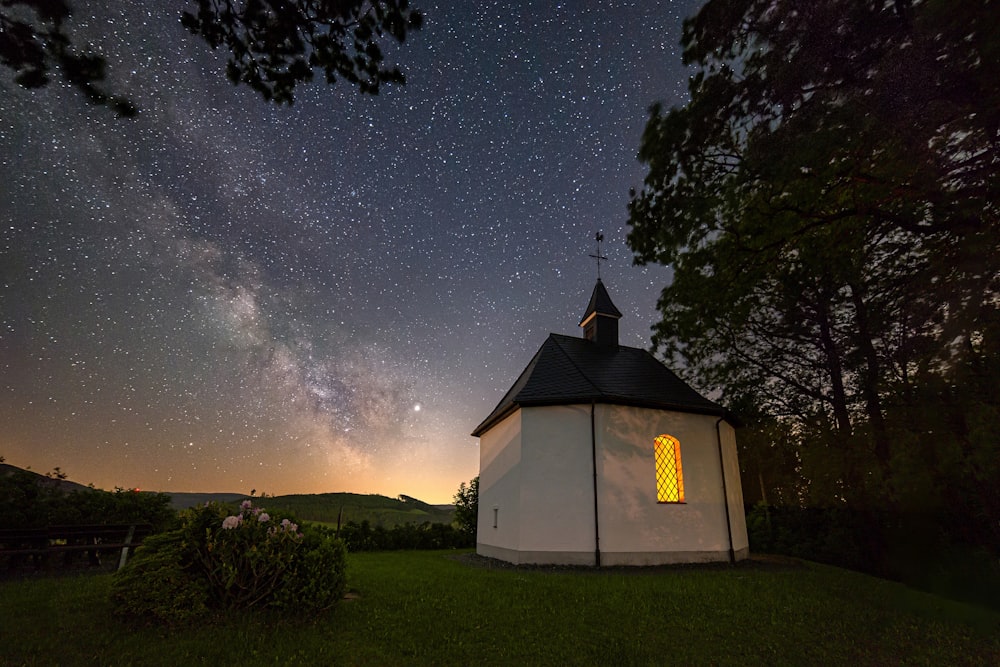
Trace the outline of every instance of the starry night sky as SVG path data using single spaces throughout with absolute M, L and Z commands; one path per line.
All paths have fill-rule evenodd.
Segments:
M 246 87 L 232 87 L 222 75 L 224 57 L 184 31 L 177 20 L 184 3 L 152 1 L 128 3 L 75 3 L 77 33 L 108 57 L 110 91 L 127 95 L 142 109 L 136 119 L 121 119 L 57 84 L 33 93 L 13 87 L 8 72 L 0 73 L 0 448 L 8 463 L 44 472 L 58 465 L 74 480 L 110 490 L 117 486 L 169 491 L 404 493 L 431 502 L 449 502 L 458 485 L 478 474 L 478 443 L 468 434 L 489 413 L 551 331 L 575 336 L 596 279 L 594 232 L 604 231 L 602 278 L 621 312 L 621 343 L 648 348 L 658 292 L 671 278 L 665 267 L 635 267 L 625 241 L 629 187 L 640 187 L 644 171 L 635 157 L 650 104 L 683 104 L 687 75 L 678 55 L 681 24 L 699 2 L 422 2 L 426 27 L 387 52 L 407 73 L 408 83 L 365 98 L 347 84 L 305 86 L 292 108 L 269 105 Z

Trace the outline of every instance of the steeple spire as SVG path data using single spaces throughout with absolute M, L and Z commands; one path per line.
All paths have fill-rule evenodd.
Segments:
M 618 320 L 623 315 L 614 305 L 602 281 L 598 278 L 589 303 L 579 325 L 584 328 L 584 338 L 599 345 L 614 348 L 618 347 Z

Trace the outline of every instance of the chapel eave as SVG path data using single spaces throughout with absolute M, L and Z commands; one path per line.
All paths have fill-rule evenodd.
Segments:
M 659 410 L 689 414 L 700 414 L 721 418 L 734 427 L 738 428 L 743 426 L 742 421 L 732 413 L 724 408 L 710 409 L 651 401 L 644 401 L 620 397 L 606 396 L 599 399 L 583 396 L 575 398 L 571 397 L 556 399 L 545 399 L 529 400 L 510 403 L 502 411 L 493 413 L 472 432 L 472 437 L 480 437 L 494 426 L 522 408 L 574 405 L 614 405 Z
M 722 417 L 735 427 L 743 425 L 734 415 L 723 407 L 705 398 L 684 382 L 647 351 L 619 345 L 612 349 L 603 348 L 587 340 L 556 334 L 551 334 L 508 392 L 492 412 L 471 434 L 478 438 L 493 426 L 523 407 L 581 404 L 614 404 Z

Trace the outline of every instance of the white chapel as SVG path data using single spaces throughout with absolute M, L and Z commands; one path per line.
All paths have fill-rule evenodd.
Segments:
M 480 463 L 477 553 L 514 563 L 608 566 L 723 561 L 734 562 L 747 557 L 749 551 L 735 438 L 736 420 L 727 410 L 697 393 L 647 351 L 618 344 L 618 321 L 621 316 L 599 277 L 580 324 L 585 334 L 580 338 L 551 333 L 498 405 L 471 434 L 480 439 Z

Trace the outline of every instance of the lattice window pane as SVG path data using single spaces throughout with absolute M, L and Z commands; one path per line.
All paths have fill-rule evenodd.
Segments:
M 679 440 L 668 435 L 660 435 L 654 441 L 654 455 L 657 490 L 657 501 L 661 503 L 684 503 L 684 490 L 680 448 Z

